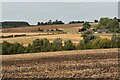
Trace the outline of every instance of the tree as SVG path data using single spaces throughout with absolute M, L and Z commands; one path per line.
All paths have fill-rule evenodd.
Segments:
M 48 25 L 51 25 L 52 24 L 52 20 L 49 20 L 48 23 Z
M 90 26 L 89 22 L 85 22 L 83 25 L 84 30 L 85 29 L 89 29 L 91 25 Z
M 98 20 L 94 20 L 95 23 L 98 23 Z
M 107 24 L 107 28 L 110 29 L 111 32 L 115 32 L 119 33 L 120 29 L 119 27 L 119 23 L 118 20 L 114 19 L 110 20 L 111 21 Z
M 98 38 L 94 35 L 93 34 L 91 30 L 86 30 L 88 31 L 83 31 L 85 32 L 81 34 L 81 37 L 83 37 L 83 40 L 86 42 L 84 43 L 88 43 L 90 40 Z
M 40 51 L 44 52 L 42 51 L 48 51 L 48 48 L 47 48 L 49 45 L 49 40 L 45 38 L 43 39 L 37 39 L 33 41 L 32 45 L 29 44 L 28 48 L 28 52 L 30 48 L 31 49 L 32 47 L 33 50 L 29 52 L 42 52 Z
M 13 54 L 17 54 L 18 52 L 19 47 L 21 46 L 20 43 L 17 42 L 15 43 L 11 46 L 13 50 L 12 54 L 13 52 Z
M 41 45 L 42 47 L 41 51 L 48 51 L 50 49 L 48 48 L 50 44 L 48 39 L 45 38 L 41 40 L 43 40 L 43 45 Z
M 77 46 L 77 49 L 83 50 L 86 49 L 86 44 L 84 40 L 81 40 Z
M 7 42 L 8 41 L 3 41 L 2 46 L 2 54 L 8 54 L 7 48 L 8 49 L 11 45 L 12 47 L 12 44 Z
M 12 46 L 8 47 L 6 51 L 8 52 L 5 54 L 9 55 L 7 54 L 13 54 L 13 46 L 11 45 Z
M 17 53 L 25 53 L 25 46 L 24 48 L 21 44 L 21 47 L 20 45 L 17 51 Z
M 83 32 L 87 30 L 88 29 L 83 28 L 79 29 L 78 33 L 79 32 Z
M 35 52 L 33 46 L 31 44 L 27 44 L 29 45 L 26 47 L 26 52 L 29 53 Z
M 115 48 L 117 47 L 117 42 L 116 44 L 117 39 L 117 35 L 115 34 L 114 33 L 111 39 L 112 43 L 112 47 Z
M 40 21 L 39 23 L 38 21 L 37 25 L 41 25 Z
M 110 19 L 106 17 L 105 18 L 101 18 L 99 22 L 100 25 L 107 26 L 107 25 L 110 21 Z
M 98 38 L 94 40 L 93 39 L 91 46 L 91 48 L 95 49 L 106 48 L 111 48 L 111 40 L 105 38 L 105 39 Z
M 43 42 L 43 40 L 37 39 L 32 42 L 33 52 L 40 52 L 42 48 Z
M 112 44 L 112 48 L 120 48 L 120 35 L 119 34 L 117 35 L 118 34 L 113 34 L 112 39 L 111 37 Z
M 120 33 L 120 28 L 118 20 L 115 18 L 111 19 L 107 18 L 101 18 L 99 22 L 99 24 L 98 24 L 96 29 L 109 29 L 110 32 L 119 33 Z
M 120 34 L 118 34 L 117 42 L 118 46 L 119 49 L 120 47 Z
M 57 38 L 53 40 L 53 49 L 54 51 L 58 51 L 62 50 L 62 39 L 61 38 Z
M 63 49 L 66 50 L 74 50 L 75 48 L 75 47 L 71 40 L 66 40 L 65 42 L 64 40 L 64 45 Z

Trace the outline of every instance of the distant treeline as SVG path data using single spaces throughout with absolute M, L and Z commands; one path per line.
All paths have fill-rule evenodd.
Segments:
M 0 26 L 1 28 L 5 28 L 18 27 L 31 26 L 32 26 L 34 25 L 30 25 L 28 22 L 22 21 L 7 21 L 3 22 L 0 22 Z M 33 26 L 45 25 L 49 25 L 62 24 L 66 24 L 64 22 L 59 20 L 55 20 L 55 21 L 50 20 L 46 22 L 39 22 L 35 25 Z M 68 22 L 68 24 L 72 24 L 85 23 L 87 21 L 72 21 Z M 98 23 L 99 21 L 98 20 L 94 20 L 94 23 Z M 120 21 L 120 19 L 118 19 L 115 17 L 114 19 L 118 20 L 119 23 Z
M 75 24 L 80 23 L 84 23 L 84 21 L 70 21 L 69 24 Z
M 38 22 L 37 26 L 38 25 L 49 25 L 62 24 L 66 24 L 62 21 L 57 20 L 55 21 L 50 20 L 47 22 Z
M 2 28 L 17 27 L 20 27 L 29 26 L 31 25 L 27 22 L 22 21 L 24 22 L 21 21 L 20 22 L 18 21 L 6 21 L 4 22 L 0 22 L 1 25 L 0 26 L 2 26 Z

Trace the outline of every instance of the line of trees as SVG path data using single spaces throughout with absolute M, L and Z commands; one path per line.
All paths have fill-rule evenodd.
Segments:
M 73 24 L 84 23 L 84 21 L 70 21 L 69 24 Z
M 96 26 L 96 30 L 101 29 L 109 29 L 110 32 L 119 33 L 120 33 L 120 28 L 118 19 L 116 17 L 112 19 L 105 17 L 106 18 L 102 18 L 99 20 L 99 24 Z
M 47 22 L 38 22 L 37 25 L 51 25 L 60 24 L 64 24 L 64 22 L 62 21 L 57 20 L 55 21 L 50 20 Z
M 118 36 L 115 32 L 113 35 L 111 39 L 111 40 L 106 38 L 104 39 L 100 38 L 100 37 L 95 35 L 93 31 L 93 29 L 91 29 L 91 24 L 90 26 L 89 22 L 85 22 L 83 25 L 83 28 L 81 29 L 83 32 L 81 35 L 82 38 L 83 36 L 83 40 L 81 40 L 78 46 L 79 49 L 92 49 L 107 48 L 120 48 L 120 36 L 118 33 Z M 103 23 L 107 21 L 106 20 L 104 21 L 105 18 L 103 18 Z M 116 21 L 115 21 L 116 23 L 118 22 Z M 115 25 L 114 23 L 115 27 L 117 24 Z M 99 23 L 100 25 L 100 22 Z M 114 30 L 114 27 L 113 28 Z
M 87 34 L 85 33 L 87 32 L 83 33 L 83 35 L 85 34 L 87 35 L 82 37 L 84 37 L 83 40 L 80 41 L 79 44 L 75 45 L 71 40 L 68 40 L 64 41 L 64 43 L 62 43 L 63 41 L 61 40 L 63 39 L 59 38 L 54 39 L 52 43 L 49 43 L 51 42 L 47 39 L 46 38 L 42 39 L 38 39 L 34 40 L 31 44 L 28 44 L 28 46 L 22 46 L 24 45 L 16 42 L 17 43 L 10 43 L 6 41 L 5 41 L 2 43 L 0 45 L 2 45 L 2 54 L 4 55 L 13 54 L 28 53 L 44 52 L 57 51 L 73 50 L 77 50 L 92 49 L 110 48 L 120 48 L 120 35 L 118 35 L 114 34 L 111 39 L 112 40 L 108 39 L 103 39 L 99 37 L 97 37 L 91 34 Z
M 29 26 L 31 25 L 27 22 L 21 21 L 6 21 L 4 22 L 0 22 L 0 23 L 2 27 L 2 28 L 6 28 L 19 27 Z

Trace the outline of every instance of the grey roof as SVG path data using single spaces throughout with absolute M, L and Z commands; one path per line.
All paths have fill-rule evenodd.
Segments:
M 101 29 L 97 30 L 97 32 L 108 32 L 110 30 L 108 29 Z

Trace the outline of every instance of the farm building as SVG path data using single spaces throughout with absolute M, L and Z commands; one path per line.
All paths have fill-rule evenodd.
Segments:
M 109 33 L 109 30 L 107 29 L 99 29 L 94 33 Z

